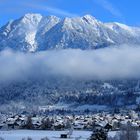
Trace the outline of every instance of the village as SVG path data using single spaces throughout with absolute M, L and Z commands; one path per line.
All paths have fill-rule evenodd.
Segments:
M 51 115 L 47 116 L 35 115 L 29 116 L 21 114 L 19 115 L 2 115 L 1 113 L 0 122 L 0 131 L 7 130 L 40 130 L 55 131 L 63 131 L 59 134 L 61 138 L 67 138 L 71 136 L 73 131 L 91 131 L 91 132 L 99 130 L 105 130 L 105 132 L 108 132 L 119 131 L 126 128 L 131 127 L 131 129 L 138 131 L 140 130 L 140 120 L 139 118 L 140 114 L 134 111 L 130 111 L 122 114 L 120 113 L 108 113 L 106 112 L 86 115 Z M 67 133 L 63 133 L 65 131 L 67 131 Z

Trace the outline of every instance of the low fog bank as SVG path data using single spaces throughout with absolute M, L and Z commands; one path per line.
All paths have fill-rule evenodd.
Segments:
M 129 46 L 123 45 L 125 46 L 118 46 L 95 50 L 83 50 L 75 49 L 57 50 L 53 50 L 34 53 L 27 53 L 15 52 L 11 50 L 5 50 L 0 53 L 0 81 L 18 80 L 35 77 L 37 78 L 51 76 L 61 76 L 75 78 L 99 80 L 124 79 L 131 78 L 140 78 L 140 46 Z

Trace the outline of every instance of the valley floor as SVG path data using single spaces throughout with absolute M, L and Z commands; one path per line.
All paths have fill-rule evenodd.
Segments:
M 1 140 L 5 139 L 3 140 L 21 140 L 25 138 L 25 140 L 29 137 L 33 139 L 31 140 L 41 140 L 41 139 L 46 137 L 50 140 L 61 140 L 60 135 L 63 134 L 67 133 L 67 131 L 41 131 L 37 130 L 39 131 L 35 130 L 14 130 L 10 131 L 0 131 L 0 138 L 4 138 Z M 71 137 L 67 139 L 74 140 L 79 137 L 80 137 L 80 140 L 87 140 L 90 136 L 92 132 L 90 131 L 73 131 L 73 133 Z

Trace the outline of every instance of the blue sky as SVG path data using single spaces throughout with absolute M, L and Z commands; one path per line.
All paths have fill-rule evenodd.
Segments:
M 16 19 L 25 14 L 26 13 L 40 13 L 44 15 L 55 15 L 61 17 L 70 16 L 68 17 L 77 16 L 82 16 L 86 14 L 90 14 L 97 18 L 98 19 L 104 22 L 115 21 L 135 26 L 140 26 L 140 15 L 139 17 L 140 11 L 140 0 L 0 0 L 0 10 L 1 8 L 0 17 L 0 26 L 4 25 L 5 23 L 11 19 Z

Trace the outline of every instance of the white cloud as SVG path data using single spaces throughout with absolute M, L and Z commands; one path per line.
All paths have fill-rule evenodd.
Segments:
M 108 0 L 93 0 L 93 1 L 102 7 L 109 12 L 114 16 L 119 17 L 123 17 L 123 16 L 120 10 L 115 6 Z
M 132 46 L 133 47 L 124 46 L 118 47 L 114 48 L 110 48 L 95 50 L 77 50 L 73 49 L 63 50 L 56 50 L 40 52 L 34 54 L 26 53 L 26 54 L 18 52 L 8 51 L 7 50 L 0 53 L 0 64 L 1 68 L 0 73 L 0 81 L 3 80 L 5 81 L 10 80 L 15 80 L 19 79 L 40 77 L 55 76 L 63 76 L 75 78 L 90 79 L 114 79 L 123 78 L 121 79 L 128 78 L 140 78 L 140 47 L 136 47 Z
M 78 15 L 71 13 L 64 10 L 53 7 L 48 6 L 44 5 L 34 4 L 25 4 L 26 6 L 36 9 L 48 12 L 51 14 L 53 14 L 62 16 L 73 17 Z

